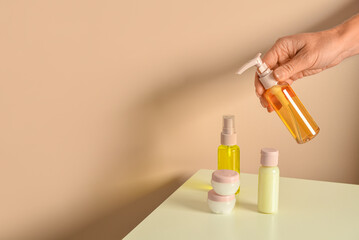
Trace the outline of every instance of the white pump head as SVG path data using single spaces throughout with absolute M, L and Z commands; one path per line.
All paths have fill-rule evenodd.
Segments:
M 269 89 L 273 86 L 277 85 L 277 81 L 275 80 L 271 69 L 269 69 L 267 65 L 262 61 L 261 57 L 261 53 L 258 53 L 255 57 L 246 63 L 238 70 L 237 74 L 241 74 L 248 69 L 253 66 L 256 66 L 258 69 L 259 80 L 260 80 L 265 89 Z
M 256 66 L 258 69 L 259 73 L 261 73 L 265 72 L 268 68 L 266 64 L 264 63 L 260 57 L 261 55 L 261 53 L 258 53 L 255 57 L 246 63 L 238 70 L 237 74 L 241 74 L 248 69 L 253 66 Z
M 235 131 L 235 116 L 233 115 L 224 115 L 223 118 L 223 126 L 221 136 L 221 144 L 224 145 L 230 146 L 238 144 L 237 143 L 237 135 Z

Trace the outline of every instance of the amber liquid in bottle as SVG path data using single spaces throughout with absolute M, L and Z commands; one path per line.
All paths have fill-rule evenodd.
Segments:
M 289 85 L 277 85 L 265 91 L 264 96 L 269 103 L 274 109 L 288 129 L 297 142 L 297 143 L 301 144 L 307 142 L 313 138 L 318 134 L 320 129 L 310 115 L 292 89 Z

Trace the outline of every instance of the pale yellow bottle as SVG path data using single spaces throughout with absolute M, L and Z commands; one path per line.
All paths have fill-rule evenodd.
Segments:
M 273 76 L 273 72 L 261 59 L 259 53 L 251 60 L 245 64 L 239 69 L 238 74 L 242 74 L 244 71 L 253 66 L 257 66 L 258 70 L 257 72 L 260 81 L 264 88 L 266 89 L 263 95 L 267 101 L 274 109 L 289 131 L 296 141 L 300 144 L 306 143 L 318 135 L 320 130 L 318 126 L 306 109 L 293 90 L 288 84 L 283 85 L 279 85 Z
M 258 212 L 269 214 L 278 212 L 279 188 L 279 168 L 277 167 L 278 163 L 278 150 L 271 148 L 263 148 L 261 151 L 261 165 L 263 165 L 259 168 L 258 185 Z
M 224 115 L 223 118 L 223 128 L 221 134 L 221 144 L 218 148 L 218 169 L 225 169 L 237 171 L 240 175 L 240 149 L 237 145 L 237 135 L 235 131 L 235 117 L 232 115 Z M 238 194 L 240 190 L 240 186 L 236 193 Z

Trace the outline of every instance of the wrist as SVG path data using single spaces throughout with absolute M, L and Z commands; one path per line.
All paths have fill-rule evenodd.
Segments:
M 346 58 L 354 55 L 359 54 L 359 15 L 357 15 L 342 24 L 339 25 L 331 29 L 336 35 L 339 42 L 339 46 L 341 46 L 342 53 L 344 58 Z

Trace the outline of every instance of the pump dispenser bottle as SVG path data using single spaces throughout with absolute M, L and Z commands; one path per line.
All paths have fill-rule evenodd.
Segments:
M 232 115 L 224 115 L 223 118 L 223 127 L 221 135 L 221 144 L 218 148 L 218 170 L 224 169 L 233 170 L 240 174 L 240 149 L 237 145 L 237 135 L 235 131 L 234 123 L 235 117 Z M 240 190 L 240 186 L 236 193 L 237 195 Z
M 289 131 L 299 144 L 305 143 L 315 137 L 319 132 L 319 128 L 299 99 L 289 84 L 282 84 L 280 86 L 273 76 L 273 71 L 267 67 L 267 66 L 260 58 L 261 54 L 259 52 L 255 57 L 255 58 L 246 63 L 239 69 L 238 74 L 242 74 L 246 70 L 252 66 L 256 66 L 260 81 L 266 90 L 263 95 L 268 102 L 273 108 L 286 126 Z

